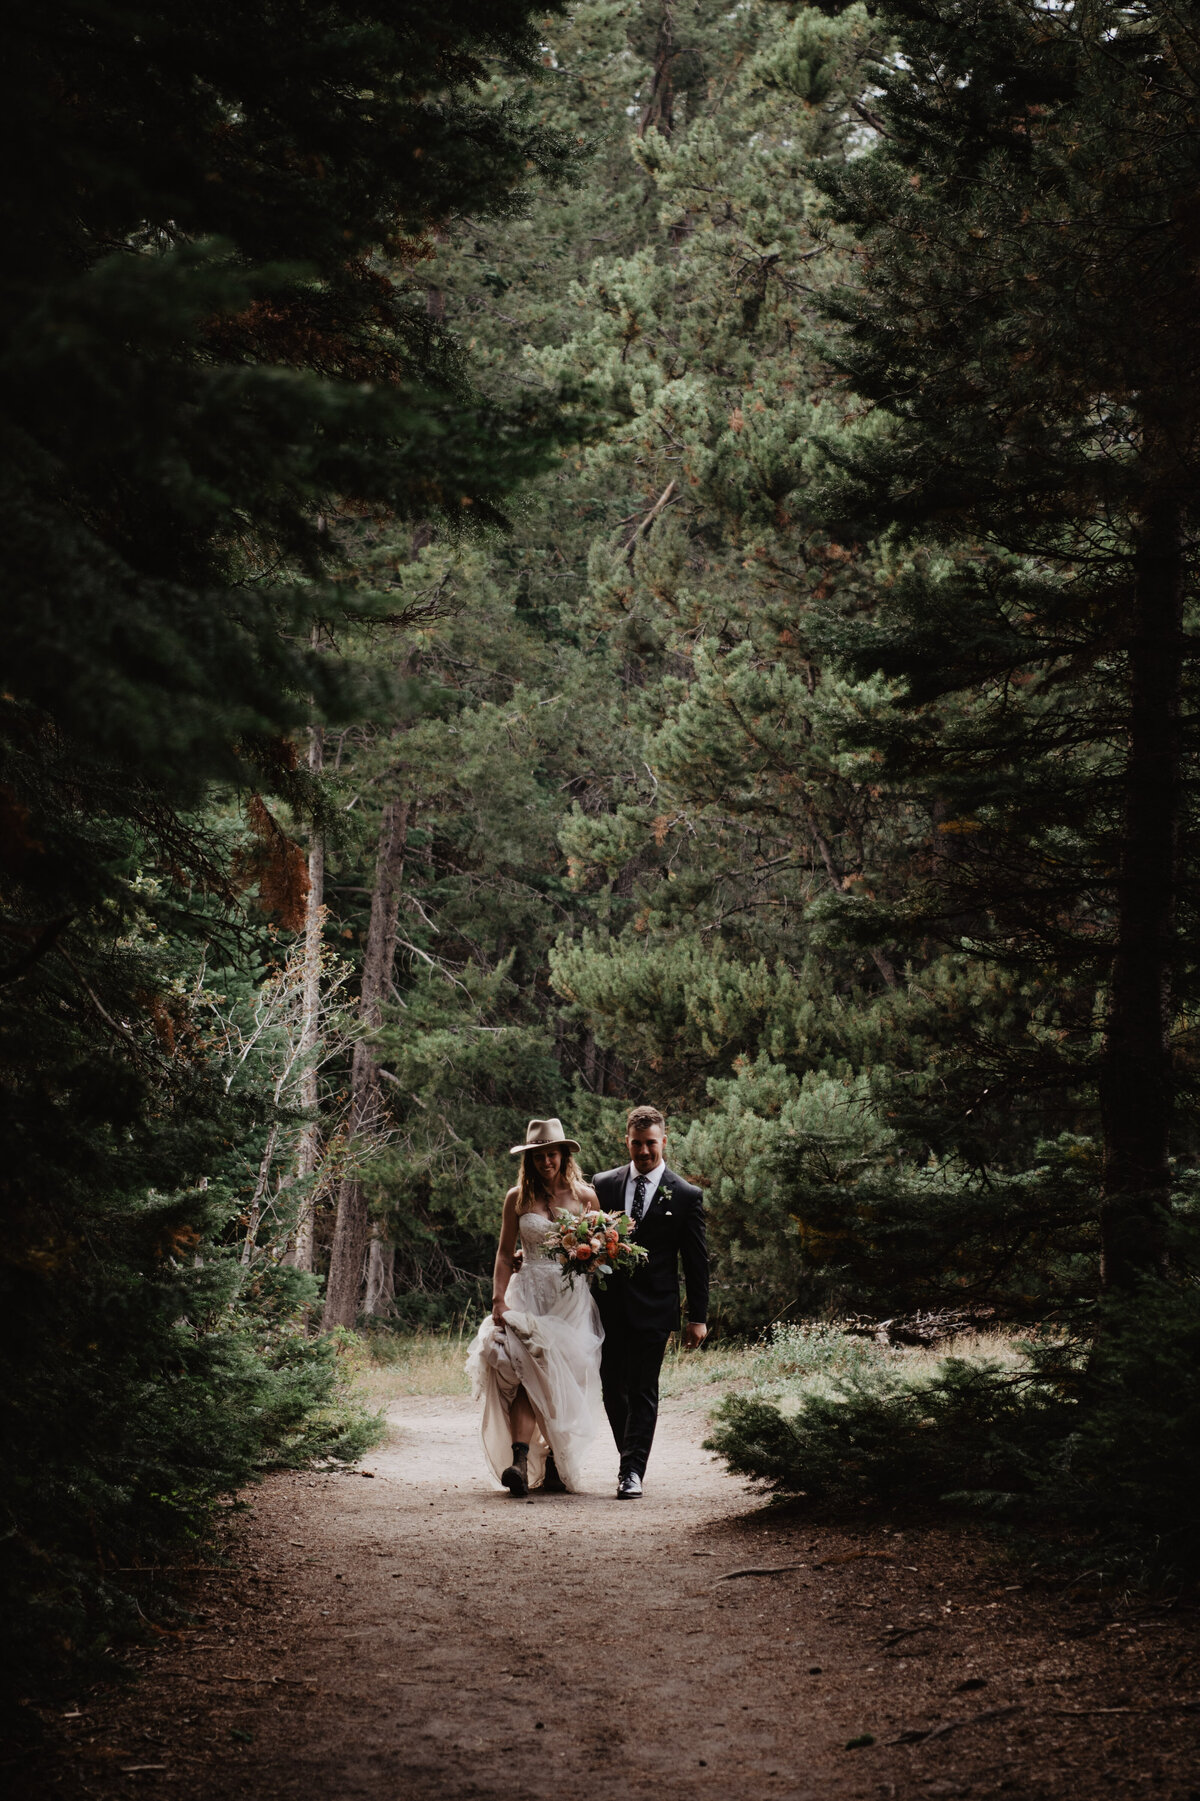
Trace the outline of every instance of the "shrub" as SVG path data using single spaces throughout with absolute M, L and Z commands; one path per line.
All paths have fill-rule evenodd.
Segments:
M 377 1438 L 381 1427 L 343 1391 L 334 1345 L 304 1336 L 303 1315 L 317 1285 L 291 1268 L 250 1272 L 208 1235 L 221 1224 L 212 1196 L 193 1196 L 123 1203 L 91 1218 L 87 1237 L 38 1273 L 6 1269 L 0 1281 L 7 1369 L 0 1454 L 0 1548 L 6 1688 L 27 1692 L 61 1673 L 88 1667 L 117 1633 L 137 1623 L 139 1609 L 122 1586 L 121 1571 L 166 1561 L 204 1540 L 215 1499 L 233 1492 L 267 1468 L 299 1465 L 321 1456 L 353 1461 Z
M 1020 1368 L 950 1356 L 934 1374 L 908 1378 L 901 1367 L 866 1363 L 832 1379 L 831 1390 L 806 1394 L 793 1415 L 761 1397 L 729 1395 L 721 1404 L 707 1447 L 719 1453 L 734 1472 L 821 1506 L 873 1501 L 895 1507 L 933 1502 L 1001 1513 L 1043 1529 L 1072 1528 L 1077 1545 L 1113 1572 L 1141 1579 L 1194 1579 L 1200 1575 L 1200 1292 L 1193 1286 L 1151 1285 L 1136 1295 L 1106 1303 L 1088 1340 L 1045 1339 L 1026 1344 Z

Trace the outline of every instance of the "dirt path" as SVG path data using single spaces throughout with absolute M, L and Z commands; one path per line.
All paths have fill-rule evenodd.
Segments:
M 1152 1794 L 1199 1801 L 1200 1661 L 1190 1620 L 1140 1607 L 1119 1618 L 1030 1592 L 971 1535 L 820 1528 L 759 1506 L 700 1449 L 704 1415 L 674 1406 L 664 1415 L 643 1503 L 614 1502 L 610 1450 L 597 1449 L 587 1494 L 517 1502 L 487 1490 L 469 1402 L 409 1400 L 391 1408 L 392 1440 L 355 1474 L 273 1477 L 231 1527 L 234 1571 L 196 1579 L 197 1627 L 162 1641 L 133 1692 L 84 1695 L 55 1727 L 67 1736 L 58 1754 L 23 1765 L 21 1796 L 65 1795 L 347 1800 L 651 1796 L 786 1801 L 1004 1795 L 1006 1801 Z M 781 1565 L 782 1574 L 728 1576 L 733 1571 Z

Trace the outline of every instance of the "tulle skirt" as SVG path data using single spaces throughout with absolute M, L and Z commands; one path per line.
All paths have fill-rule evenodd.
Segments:
M 596 1304 L 586 1279 L 565 1290 L 558 1264 L 528 1256 L 523 1267 L 511 1277 L 505 1297 L 505 1325 L 497 1328 L 490 1316 L 482 1323 L 470 1347 L 467 1362 L 474 1398 L 482 1401 L 481 1437 L 485 1459 L 497 1483 L 512 1460 L 509 1409 L 519 1387 L 523 1387 L 535 1414 L 538 1428 L 529 1447 L 529 1478 L 531 1486 L 541 1479 L 548 1451 L 553 1452 L 557 1469 L 569 1490 L 581 1487 L 583 1460 L 603 1421 L 600 1381 L 600 1356 L 603 1333 Z

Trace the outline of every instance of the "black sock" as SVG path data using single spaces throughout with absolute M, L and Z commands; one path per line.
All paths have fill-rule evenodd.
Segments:
M 514 1462 L 521 1453 L 528 1454 L 529 1446 L 526 1442 L 512 1441 L 512 1449 Z

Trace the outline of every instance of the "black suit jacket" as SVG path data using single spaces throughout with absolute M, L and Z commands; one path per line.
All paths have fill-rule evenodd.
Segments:
M 624 1330 L 668 1334 L 678 1328 L 680 1319 L 679 1263 L 682 1259 L 686 1286 L 688 1322 L 707 1323 L 709 1269 L 702 1192 L 667 1167 L 639 1226 L 634 1230 L 634 1241 L 646 1249 L 649 1257 L 632 1274 L 609 1277 L 603 1289 L 596 1287 L 596 1299 L 606 1333 Z M 602 1209 L 622 1212 L 629 1164 L 594 1176 L 592 1182 Z

